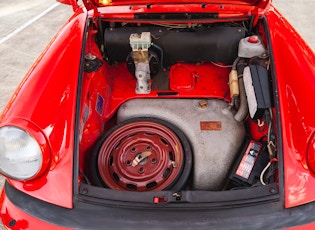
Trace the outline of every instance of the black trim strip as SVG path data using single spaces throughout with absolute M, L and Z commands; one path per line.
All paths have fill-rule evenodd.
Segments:
M 141 192 L 124 191 L 102 188 L 81 183 L 79 197 L 81 201 L 90 202 L 100 205 L 100 204 L 107 205 L 114 205 L 124 207 L 129 206 L 143 208 L 151 207 L 155 197 L 163 198 L 164 204 L 168 204 L 166 208 L 177 207 L 192 209 L 198 208 L 217 209 L 227 208 L 257 204 L 276 202 L 280 200 L 276 183 L 265 186 L 262 186 L 225 191 L 180 191 L 180 199 L 174 195 L 175 191 L 159 191 Z
M 142 19 L 147 20 L 188 20 L 213 19 L 217 19 L 218 17 L 218 13 L 140 13 L 138 14 L 134 14 L 134 19 L 139 20 L 139 19 L 142 20 Z
M 278 90 L 278 85 L 277 81 L 275 61 L 273 55 L 273 50 L 268 26 L 268 22 L 266 17 L 265 15 L 262 19 L 263 24 L 266 35 L 268 42 L 268 47 L 270 58 L 270 63 L 271 69 L 270 67 L 272 78 L 272 83 L 274 87 L 273 97 L 274 99 L 274 105 L 276 109 L 276 126 L 278 135 L 277 136 L 277 148 L 278 168 L 279 172 L 278 176 L 279 180 L 279 192 L 282 203 L 284 203 L 284 170 L 283 148 L 282 146 L 283 142 L 282 139 L 283 135 L 282 132 L 282 128 L 280 116 L 280 108 Z
M 162 19 L 138 19 L 132 18 L 134 19 L 122 18 L 112 18 L 104 16 L 103 18 L 102 16 L 102 20 L 108 21 L 125 22 L 130 22 L 134 23 L 145 22 L 149 24 L 155 23 L 157 22 L 161 22 L 165 23 L 169 22 L 190 23 L 192 22 L 197 23 L 204 23 L 223 22 L 227 22 L 234 21 L 234 22 L 247 20 L 252 18 L 251 17 L 251 16 L 230 17 L 225 18 L 221 18 L 201 19 L 168 19 L 170 20 Z
M 80 120 L 80 105 L 82 90 L 82 85 L 84 69 L 85 57 L 84 59 L 86 49 L 86 45 L 88 34 L 88 28 L 90 24 L 91 19 L 88 19 L 88 13 L 86 16 L 86 21 L 85 28 L 83 34 L 83 40 L 81 54 L 80 63 L 80 67 L 78 77 L 78 84 L 76 102 L 75 122 L 74 133 L 74 151 L 73 156 L 74 154 L 73 169 L 73 194 L 75 198 L 78 193 L 79 193 L 78 189 L 79 167 L 79 140 L 80 132 L 79 134 Z

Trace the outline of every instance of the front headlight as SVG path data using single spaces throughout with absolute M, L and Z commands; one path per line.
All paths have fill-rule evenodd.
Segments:
M 31 178 L 35 176 L 40 170 L 42 166 L 43 160 L 43 155 L 40 146 L 36 140 L 29 134 L 23 130 L 19 128 L 12 126 L 6 126 L 0 128 L 0 173 L 4 174 L 4 175 L 13 179 L 22 180 L 26 180 Z

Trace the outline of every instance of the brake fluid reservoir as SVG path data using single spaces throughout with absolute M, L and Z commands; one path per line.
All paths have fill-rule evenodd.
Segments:
M 250 58 L 256 56 L 260 56 L 265 53 L 266 53 L 266 50 L 264 46 L 258 36 L 253 35 L 253 36 L 248 37 L 241 39 L 239 43 L 238 56 L 244 58 Z

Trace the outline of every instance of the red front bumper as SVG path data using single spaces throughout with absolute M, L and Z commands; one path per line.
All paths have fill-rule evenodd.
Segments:
M 0 199 L 0 208 L 1 206 L 0 212 L 2 224 L 8 229 L 32 229 L 36 230 L 36 229 L 40 230 L 47 229 L 51 230 L 68 229 L 68 228 L 61 227 L 41 220 L 35 217 L 30 215 L 24 211 L 15 206 L 9 199 L 6 194 L 3 187 Z

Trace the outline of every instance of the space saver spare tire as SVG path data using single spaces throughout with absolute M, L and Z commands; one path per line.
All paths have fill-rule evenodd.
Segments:
M 95 185 L 118 190 L 143 191 L 154 191 L 165 190 L 180 191 L 187 183 L 192 167 L 192 151 L 188 140 L 181 130 L 166 121 L 154 118 L 142 117 L 129 119 L 116 125 L 107 132 L 100 140 L 97 145 L 92 157 L 91 173 L 92 179 Z

